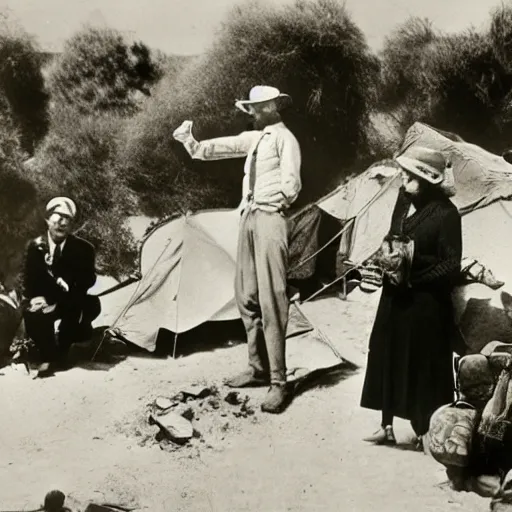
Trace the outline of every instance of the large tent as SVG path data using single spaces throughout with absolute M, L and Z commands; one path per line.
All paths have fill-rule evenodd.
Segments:
M 141 280 L 102 298 L 103 313 L 95 324 L 115 328 L 125 338 L 149 351 L 154 351 L 159 330 L 166 329 L 175 333 L 183 333 L 208 321 L 231 320 L 239 318 L 234 299 L 234 279 L 238 226 L 240 212 L 236 209 L 191 213 L 165 223 L 153 230 L 141 245 Z M 348 267 L 339 262 L 357 266 L 369 259 L 378 248 L 389 227 L 389 222 L 400 184 L 400 176 L 395 166 L 388 160 L 372 166 L 366 171 L 335 190 L 325 198 L 297 213 L 290 219 L 291 239 L 290 282 L 301 281 L 323 273 L 333 281 Z M 424 124 L 415 123 L 406 134 L 403 146 L 422 145 L 443 151 L 453 162 L 457 193 L 453 200 L 463 215 L 464 241 L 464 254 L 478 259 L 487 265 L 508 283 L 512 283 L 510 265 L 512 258 L 511 228 L 512 166 L 503 159 L 469 143 L 452 140 Z M 293 309 L 288 335 L 301 330 L 295 321 L 302 317 Z M 483 300 L 496 300 L 489 289 L 478 284 Z M 456 293 L 462 298 L 468 291 L 465 287 Z

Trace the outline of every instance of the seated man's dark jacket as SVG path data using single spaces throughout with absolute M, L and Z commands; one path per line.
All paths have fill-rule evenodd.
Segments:
M 85 297 L 88 290 L 96 283 L 95 250 L 92 244 L 74 235 L 68 236 L 59 261 L 52 269 L 53 277 L 48 271 L 48 267 L 44 257 L 48 252 L 47 234 L 34 240 L 28 244 L 25 259 L 22 279 L 23 283 L 23 295 L 27 299 L 43 295 L 49 305 L 56 304 L 66 307 L 66 303 L 73 302 L 81 302 Z M 55 282 L 59 276 L 69 285 L 69 292 L 65 292 Z

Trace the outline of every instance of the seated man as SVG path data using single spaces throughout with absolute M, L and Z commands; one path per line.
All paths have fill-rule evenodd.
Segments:
M 92 334 L 92 321 L 99 315 L 101 306 L 98 298 L 86 294 L 96 281 L 95 256 L 95 249 L 90 243 L 70 233 L 76 214 L 76 205 L 70 198 L 58 197 L 51 200 L 46 207 L 47 234 L 34 239 L 28 244 L 23 273 L 23 281 L 24 297 L 28 303 L 24 313 L 24 317 L 27 336 L 31 338 L 37 347 L 43 362 L 55 365 L 64 365 L 67 354 L 72 343 L 84 341 Z M 55 334 L 55 320 L 60 320 L 57 340 Z

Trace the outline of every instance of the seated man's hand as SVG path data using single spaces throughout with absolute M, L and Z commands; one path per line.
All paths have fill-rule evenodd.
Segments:
M 187 141 L 191 137 L 192 133 L 192 128 L 193 122 L 189 120 L 185 120 L 173 133 L 174 139 L 182 143 Z
M 40 311 L 41 311 L 45 308 L 48 307 L 45 297 L 35 297 L 30 300 L 30 304 L 29 311 L 33 313 Z
M 57 305 L 55 304 L 51 305 L 48 305 L 42 309 L 42 313 L 44 314 L 48 314 L 54 312 L 56 308 Z
M 59 277 L 57 280 L 57 285 L 66 292 L 69 292 L 69 286 L 64 279 L 63 279 Z

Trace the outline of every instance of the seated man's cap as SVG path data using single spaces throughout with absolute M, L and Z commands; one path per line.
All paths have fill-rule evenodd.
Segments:
M 57 197 L 52 199 L 47 203 L 46 208 L 46 213 L 61 213 L 69 216 L 73 218 L 76 216 L 77 208 L 75 202 L 69 198 L 65 197 Z

